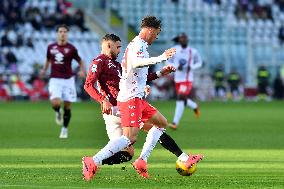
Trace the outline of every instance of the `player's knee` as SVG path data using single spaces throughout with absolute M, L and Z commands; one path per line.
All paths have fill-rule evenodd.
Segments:
M 61 105 L 61 101 L 57 99 L 53 99 L 55 100 L 51 100 L 52 107 L 60 107 Z

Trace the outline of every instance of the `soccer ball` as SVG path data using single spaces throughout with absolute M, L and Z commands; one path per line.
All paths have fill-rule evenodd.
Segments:
M 193 164 L 191 168 L 187 168 L 184 163 L 184 162 L 178 160 L 177 162 L 176 160 L 176 169 L 179 174 L 183 176 L 190 176 L 195 172 L 197 168 L 196 164 Z

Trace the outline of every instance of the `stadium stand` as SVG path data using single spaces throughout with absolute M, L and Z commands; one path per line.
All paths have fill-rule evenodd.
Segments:
M 118 0 L 112 2 L 111 8 L 117 12 L 123 18 L 123 14 L 127 14 L 129 24 L 138 30 L 139 26 L 139 21 L 144 15 L 151 14 L 158 15 L 163 21 L 163 31 L 159 39 L 160 42 L 167 42 L 176 35 L 182 32 L 186 32 L 190 37 L 191 44 L 199 50 L 211 69 L 217 65 L 226 63 L 226 70 L 228 73 L 233 66 L 241 72 L 243 77 L 248 73 L 246 65 L 251 61 L 257 66 L 262 64 L 273 65 L 280 65 L 283 60 L 283 48 L 279 43 L 279 31 L 284 20 L 283 1 L 263 0 L 250 1 L 226 0 L 205 0 L 201 1 L 187 0 L 170 1 L 158 0 L 154 1 L 134 0 Z M 124 11 L 126 6 L 128 11 Z M 249 58 L 250 54 L 251 52 L 251 60 Z
M 27 86 L 32 90 L 33 86 L 33 81 L 31 81 L 44 63 L 46 58 L 46 51 L 48 44 L 54 41 L 56 36 L 55 30 L 55 26 L 62 23 L 67 23 L 71 28 L 69 35 L 69 41 L 73 43 L 77 48 L 81 56 L 88 66 L 94 56 L 99 53 L 98 38 L 97 34 L 88 30 L 85 26 L 84 15 L 83 11 L 79 9 L 72 9 L 72 4 L 62 0 L 27 0 L 4 0 L 0 2 L 0 40 L 1 38 L 0 60 L 1 88 L 6 90 L 7 95 L 13 96 L 13 81 L 22 79 Z M 20 89 L 22 87 L 19 87 L 19 92 L 25 96 L 26 92 Z

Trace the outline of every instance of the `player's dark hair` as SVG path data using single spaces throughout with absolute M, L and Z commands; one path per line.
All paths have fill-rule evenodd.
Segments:
M 69 31 L 69 27 L 65 24 L 61 24 L 56 27 L 56 32 L 58 32 L 60 28 L 64 28 L 68 31 Z
M 146 27 L 158 29 L 161 28 L 161 20 L 158 19 L 154 16 L 147 16 L 143 18 L 141 24 L 140 28 L 141 27 L 142 28 L 146 28 Z
M 121 41 L 120 37 L 114 34 L 106 34 L 102 39 L 102 41 L 109 41 L 109 40 L 114 42 Z

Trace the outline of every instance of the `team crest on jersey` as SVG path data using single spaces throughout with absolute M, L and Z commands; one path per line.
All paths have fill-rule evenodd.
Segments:
M 69 48 L 64 48 L 64 53 L 66 54 L 71 50 Z
M 91 69 L 91 73 L 92 71 L 93 73 L 97 71 L 97 65 L 95 64 L 93 64 Z

